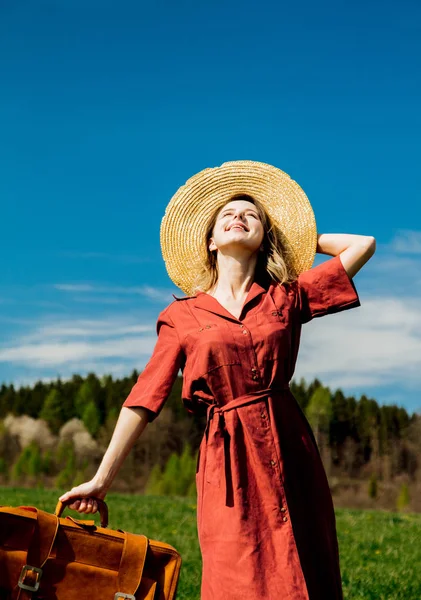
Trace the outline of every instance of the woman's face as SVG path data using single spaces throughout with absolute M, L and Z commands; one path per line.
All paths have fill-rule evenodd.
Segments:
M 218 213 L 210 240 L 209 245 L 209 250 L 224 249 L 231 247 L 242 247 L 252 253 L 258 250 L 262 243 L 264 236 L 264 229 L 258 212 L 254 204 L 246 200 L 234 200 L 227 203 Z

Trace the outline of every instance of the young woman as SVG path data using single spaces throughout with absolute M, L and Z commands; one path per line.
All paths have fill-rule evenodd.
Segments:
M 313 212 L 303 191 L 288 175 L 272 166 L 251 161 L 234 161 L 213 169 L 205 169 L 182 185 L 169 204 L 161 226 L 161 245 L 168 272 L 175 284 L 189 295 L 174 300 L 157 318 L 158 339 L 152 356 L 124 403 L 110 444 L 94 478 L 64 494 L 60 500 L 71 502 L 70 507 L 87 514 L 98 510 L 95 497 L 104 498 L 123 461 L 148 422 L 158 417 L 180 368 L 183 373 L 182 401 L 189 412 L 206 410 L 207 421 L 198 456 L 196 478 L 198 499 L 197 522 L 202 559 L 201 600 L 338 600 L 343 599 L 334 509 L 327 478 L 311 427 L 289 388 L 297 357 L 302 325 L 313 318 L 361 306 L 352 278 L 375 252 L 375 239 L 370 236 L 339 234 L 317 234 Z M 330 259 L 311 269 L 315 252 L 331 255 Z

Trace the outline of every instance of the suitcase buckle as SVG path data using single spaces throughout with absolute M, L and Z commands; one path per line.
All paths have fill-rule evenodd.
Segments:
M 29 565 L 24 565 L 19 578 L 18 585 L 22 589 L 27 590 L 32 592 L 36 592 L 39 589 L 40 581 L 42 573 L 42 569 Z
M 135 596 L 130 594 L 126 594 L 121 592 L 117 592 L 114 597 L 114 600 L 136 600 Z

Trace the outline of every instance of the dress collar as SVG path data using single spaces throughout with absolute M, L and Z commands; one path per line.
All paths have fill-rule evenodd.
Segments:
M 195 307 L 211 312 L 238 322 L 243 314 L 247 304 L 253 300 L 258 296 L 267 292 L 265 288 L 255 281 L 254 281 L 251 286 L 247 295 L 241 311 L 240 318 L 238 319 L 222 306 L 216 298 L 204 292 L 197 292 L 195 302 Z

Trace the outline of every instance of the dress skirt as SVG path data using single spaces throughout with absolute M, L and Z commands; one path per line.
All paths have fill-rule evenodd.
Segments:
M 326 474 L 310 425 L 290 390 L 286 388 L 275 392 L 269 390 L 235 399 L 222 407 L 209 406 L 207 425 L 200 447 L 196 477 L 198 499 L 197 526 L 202 558 L 202 577 L 201 600 L 343 600 L 334 508 Z

